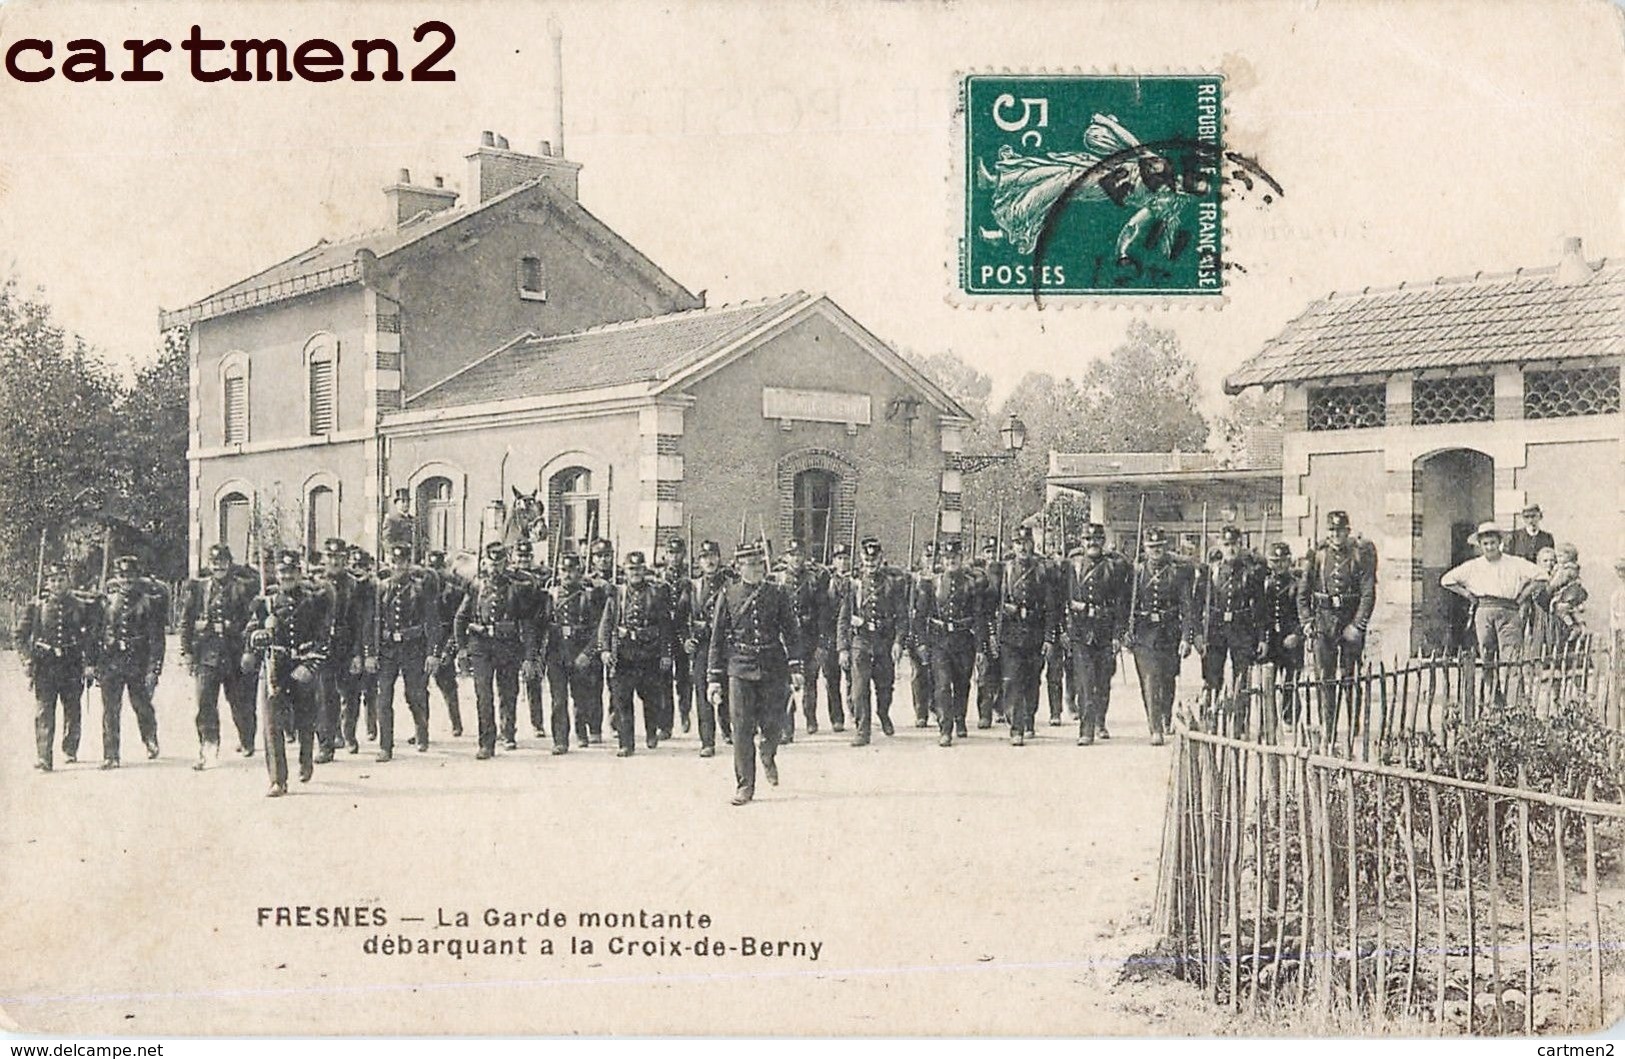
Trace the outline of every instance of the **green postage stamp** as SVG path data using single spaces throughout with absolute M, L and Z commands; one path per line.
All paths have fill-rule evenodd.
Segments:
M 1015 295 L 1032 298 L 1142 295 L 1221 298 L 1224 267 L 1222 208 L 1223 131 L 1222 78 L 1217 75 L 974 74 L 963 77 L 960 94 L 965 139 L 963 227 L 959 251 L 959 287 L 962 302 Z

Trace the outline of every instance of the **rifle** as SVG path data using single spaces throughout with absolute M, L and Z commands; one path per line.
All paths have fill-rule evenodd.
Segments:
M 821 561 L 827 566 L 832 560 L 834 511 L 833 506 L 826 514 L 826 522 Z
M 104 594 L 110 568 L 110 556 L 112 540 L 111 521 L 104 521 L 104 530 L 102 547 L 101 566 L 99 585 L 99 592 Z
M 1065 502 L 1065 498 L 1061 497 L 1059 504 L 1060 552 L 1063 559 L 1066 557 L 1067 545 L 1067 522 Z
M 742 508 L 740 519 L 738 538 L 738 542 L 742 545 L 746 543 L 747 539 L 747 514 Z
M 773 563 L 771 552 L 771 543 L 765 532 L 765 524 L 762 515 L 758 512 L 758 540 L 763 546 L 765 558 L 769 571 L 771 571 Z
M 1004 504 L 1002 499 L 999 504 L 996 534 L 997 540 L 995 555 L 995 560 L 1002 560 L 1004 548 Z
M 1207 544 L 1208 524 L 1208 504 L 1205 500 L 1203 504 L 1201 539 L 1200 545 L 1202 566 L 1205 571 L 1202 628 L 1203 645 L 1205 650 L 1210 631 L 1210 618 L 1212 587 L 1215 572 L 1208 558 Z
M 909 568 L 912 569 L 918 560 L 918 556 L 916 550 L 916 514 L 910 511 L 909 526 L 909 538 L 908 561 Z
M 1137 610 L 1138 568 L 1142 546 L 1145 505 L 1145 495 L 1142 491 L 1139 499 L 1137 523 L 1134 549 L 1130 564 L 1131 578 L 1130 609 L 1130 619 L 1128 633 L 1130 639 L 1134 637 L 1137 620 Z
M 47 542 L 47 529 L 42 526 L 40 533 L 38 547 L 38 554 L 36 570 L 36 586 L 35 597 L 36 599 L 43 593 L 43 575 Z

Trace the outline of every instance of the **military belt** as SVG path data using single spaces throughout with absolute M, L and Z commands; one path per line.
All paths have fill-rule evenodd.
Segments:
M 62 657 L 65 652 L 65 648 L 43 641 L 35 641 L 33 646 L 36 653 L 48 652 L 57 657 Z
M 635 644 L 645 644 L 659 642 L 659 630 L 652 626 L 644 626 L 636 628 L 628 626 L 619 626 L 616 633 L 620 639 Z
M 398 628 L 385 635 L 386 640 L 393 643 L 400 643 L 411 642 L 423 637 L 425 633 L 423 626 L 419 625 L 405 628 Z
M 1317 592 L 1313 594 L 1317 603 L 1323 603 L 1328 605 L 1334 609 L 1343 609 L 1346 599 L 1345 595 L 1338 593 L 1329 593 Z
M 937 630 L 950 634 L 965 631 L 971 631 L 972 626 L 968 623 L 933 618 L 928 620 L 928 625 Z

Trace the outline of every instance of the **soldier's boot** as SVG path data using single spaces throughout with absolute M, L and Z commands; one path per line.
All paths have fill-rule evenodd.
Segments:
M 776 765 L 776 758 L 764 755 L 762 762 L 764 776 L 769 784 L 775 786 L 779 785 L 779 774 Z
M 753 797 L 753 790 L 748 788 L 738 788 L 730 803 L 735 806 L 741 806 L 749 803 Z
M 708 744 L 701 747 L 698 755 L 703 758 L 715 757 L 715 748 L 714 744 Z
M 948 747 L 952 746 L 953 740 L 953 736 L 948 733 L 944 733 L 939 736 L 938 746 L 943 747 Z
M 198 760 L 192 767 L 195 771 L 203 771 L 218 765 L 219 743 L 205 743 L 201 745 Z
M 1025 730 L 1019 725 L 1013 728 L 1010 739 L 1011 746 L 1025 746 Z
M 158 758 L 160 753 L 158 740 L 154 737 L 145 741 L 145 745 L 148 759 L 153 760 Z
M 267 796 L 272 798 L 281 797 L 286 794 L 286 788 L 285 784 L 277 783 L 272 783 L 267 792 Z
M 392 749 L 380 749 L 375 757 L 375 761 L 382 763 L 392 761 Z

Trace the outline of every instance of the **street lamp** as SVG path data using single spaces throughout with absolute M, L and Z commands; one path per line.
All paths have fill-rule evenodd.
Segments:
M 998 432 L 1004 448 L 1003 452 L 961 455 L 958 461 L 958 467 L 962 474 L 975 473 L 997 464 L 1012 461 L 1024 447 L 1026 439 L 1026 425 L 1016 414 L 1012 413 L 1008 417 L 1004 425 Z

